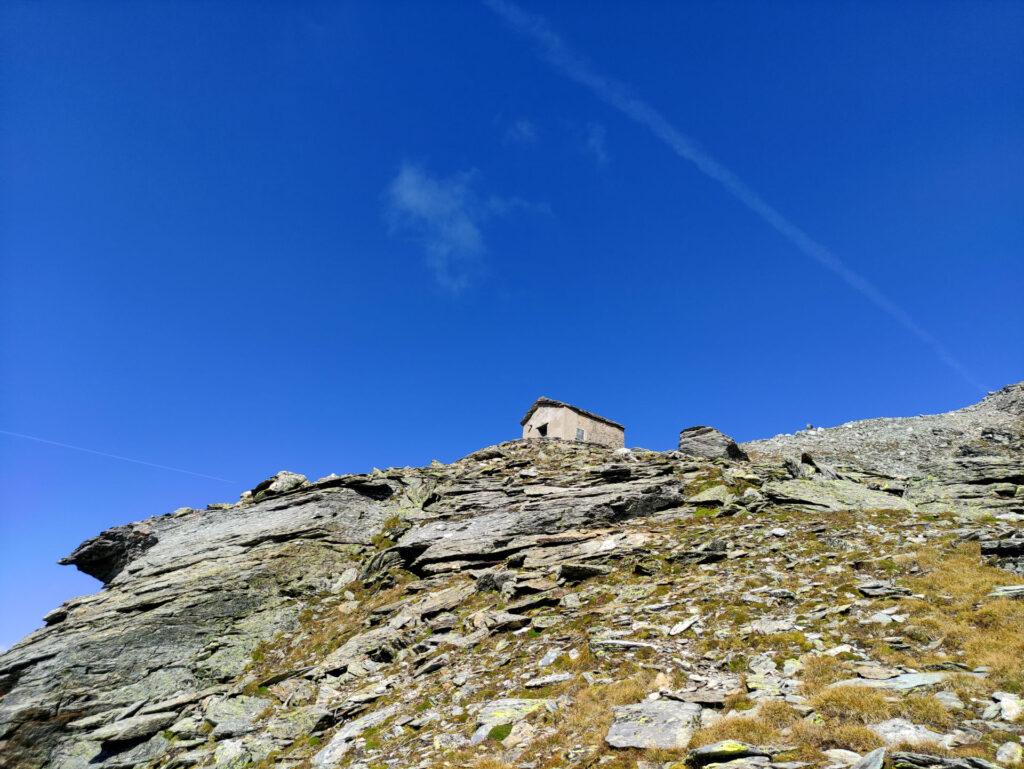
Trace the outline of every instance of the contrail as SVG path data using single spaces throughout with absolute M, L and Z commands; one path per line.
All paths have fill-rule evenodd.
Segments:
M 571 80 L 583 86 L 600 99 L 648 129 L 677 155 L 695 165 L 702 173 L 711 178 L 805 254 L 836 275 L 931 349 L 939 359 L 971 386 L 983 392 L 987 391 L 936 337 L 921 326 L 904 310 L 887 297 L 871 282 L 850 268 L 837 256 L 780 213 L 755 191 L 716 159 L 698 147 L 695 141 L 675 128 L 663 114 L 647 102 L 633 95 L 624 84 L 595 71 L 587 60 L 568 47 L 542 16 L 530 13 L 509 0 L 483 0 L 484 4 L 504 20 L 517 32 L 537 43 L 541 55 L 548 63 Z
M 155 468 L 177 472 L 226 483 L 236 483 L 233 481 L 188 470 L 149 462 L 125 457 L 77 446 L 10 431 L 0 429 L 0 434 L 6 435 L 69 449 L 75 450 L 95 455 Z

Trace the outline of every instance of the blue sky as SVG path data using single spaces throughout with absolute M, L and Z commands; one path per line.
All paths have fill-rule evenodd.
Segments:
M 281 467 L 310 475 L 446 460 L 518 435 L 520 416 L 538 394 L 572 401 L 626 423 L 628 444 L 666 450 L 681 427 L 706 422 L 744 439 L 869 416 L 914 414 L 956 408 L 1024 375 L 1024 3 L 573 3 L 489 3 L 5 3 L 0 18 L 0 430 L 0 647 L 33 629 L 47 609 L 98 584 L 53 562 L 105 527 L 191 505 L 231 499 Z M 227 482 L 32 441 L 12 432 L 223 479 Z

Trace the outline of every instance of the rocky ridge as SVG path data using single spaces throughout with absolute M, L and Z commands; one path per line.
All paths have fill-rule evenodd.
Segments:
M 550 441 L 515 441 L 481 450 L 453 463 L 310 480 L 285 471 L 251 489 L 235 504 L 186 509 L 102 532 L 63 560 L 104 582 L 102 591 L 67 602 L 44 617 L 45 626 L 0 657 L 0 758 L 11 767 L 422 767 L 731 767 L 893 766 L 977 769 L 1021 762 L 1024 705 L 1024 383 L 950 414 L 860 422 L 737 446 L 705 427 L 688 435 L 687 453 L 620 450 Z

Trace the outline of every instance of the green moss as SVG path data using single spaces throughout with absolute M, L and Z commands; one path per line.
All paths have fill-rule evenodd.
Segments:
M 507 738 L 511 732 L 512 728 L 512 724 L 502 724 L 494 727 L 488 732 L 487 738 L 494 741 L 500 742 Z
M 379 728 L 375 727 L 367 729 L 363 733 L 363 737 L 366 749 L 373 750 L 378 750 L 381 746 Z

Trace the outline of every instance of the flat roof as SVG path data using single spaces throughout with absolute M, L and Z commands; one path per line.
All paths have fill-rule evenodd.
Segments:
M 542 396 L 534 402 L 520 422 L 521 426 L 526 424 L 539 407 L 544 406 L 560 407 L 569 409 L 581 415 L 606 424 L 624 431 L 624 426 L 614 421 L 573 405 Z

